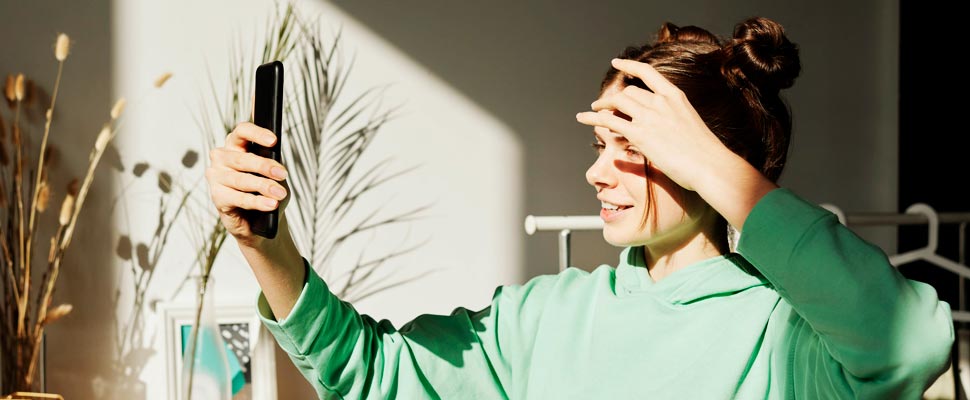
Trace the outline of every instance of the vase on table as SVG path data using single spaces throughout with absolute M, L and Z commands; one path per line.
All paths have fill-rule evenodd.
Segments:
M 183 330 L 183 343 L 181 393 L 181 399 L 186 400 L 204 399 L 209 400 L 231 400 L 232 392 L 229 363 L 225 344 L 216 321 L 214 305 L 214 281 L 211 276 L 206 283 L 201 276 L 194 277 L 196 285 L 196 306 L 200 295 L 202 299 L 201 308 L 195 318 L 196 322 L 187 333 Z

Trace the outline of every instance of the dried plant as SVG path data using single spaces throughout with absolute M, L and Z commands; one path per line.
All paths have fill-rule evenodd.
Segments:
M 8 104 L 14 115 L 10 127 L 12 134 L 9 138 L 5 135 L 6 125 L 0 111 L 0 206 L 4 211 L 0 217 L 0 245 L 3 251 L 0 260 L 2 272 L 4 300 L 0 305 L 0 341 L 2 347 L 4 391 L 33 391 L 40 346 L 46 327 L 67 315 L 74 308 L 71 304 L 51 305 L 64 255 L 68 249 L 87 195 L 94 181 L 94 174 L 108 145 L 118 133 L 124 100 L 119 100 L 112 109 L 90 152 L 86 172 L 80 183 L 75 178 L 66 188 L 54 232 L 49 241 L 35 243 L 34 239 L 39 230 L 41 214 L 47 209 L 54 192 L 47 179 L 53 147 L 49 143 L 57 96 L 64 65 L 70 51 L 70 38 L 65 34 L 60 34 L 56 40 L 54 54 L 58 67 L 50 100 L 44 109 L 44 126 L 40 144 L 35 150 L 21 116 L 31 110 L 31 98 L 42 98 L 35 94 L 41 92 L 22 74 L 8 77 L 5 92 Z M 47 265 L 39 282 L 34 286 L 33 256 L 41 246 L 48 246 Z M 36 168 L 29 168 L 31 150 L 37 151 Z M 8 148 L 13 154 L 11 166 Z

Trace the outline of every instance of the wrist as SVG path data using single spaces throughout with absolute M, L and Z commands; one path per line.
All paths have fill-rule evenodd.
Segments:
M 294 306 L 301 293 L 304 289 L 307 278 L 307 266 L 297 248 L 285 224 L 281 222 L 277 236 L 273 239 L 261 238 L 249 241 L 245 244 L 240 243 L 240 248 L 244 257 L 247 261 L 274 315 L 280 320 L 286 317 Z
M 718 140 L 694 157 L 698 161 L 693 168 L 694 173 L 690 181 L 691 189 L 704 196 L 704 193 L 715 193 L 722 190 L 724 183 L 736 180 L 739 174 L 748 173 L 742 169 L 744 165 L 751 166 L 743 158 L 732 151 Z
M 239 243 L 240 250 L 251 266 L 270 264 L 287 268 L 300 268 L 300 272 L 302 272 L 303 263 L 302 258 L 285 223 L 281 221 L 277 236 L 271 239 L 257 236 L 251 240 Z
M 288 228 L 285 216 L 281 213 L 278 223 L 277 234 L 274 238 L 268 238 L 254 234 L 250 234 L 248 238 L 242 239 L 237 238 L 237 243 L 243 252 L 269 254 L 283 253 L 289 247 L 295 247 L 294 242 Z
M 779 186 L 765 177 L 761 172 L 742 157 L 728 150 L 726 153 L 716 158 L 705 171 L 697 180 L 695 191 L 733 226 L 739 230 L 743 230 L 743 224 L 754 205 L 766 194 Z
M 288 231 L 281 226 L 276 237 L 271 239 L 263 237 L 256 237 L 251 240 L 239 243 L 240 248 L 244 254 L 258 254 L 267 259 L 280 260 L 287 258 L 293 258 L 293 254 L 299 255 L 291 236 Z

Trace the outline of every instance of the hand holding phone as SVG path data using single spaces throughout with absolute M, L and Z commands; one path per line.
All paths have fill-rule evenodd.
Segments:
M 283 65 L 279 60 L 257 66 L 255 77 L 255 89 L 253 123 L 258 126 L 272 131 L 278 138 L 272 147 L 267 147 L 251 142 L 247 144 L 247 151 L 262 157 L 270 158 L 281 163 L 281 133 L 283 94 L 283 80 L 284 74 Z M 279 207 L 271 211 L 246 210 L 243 214 L 252 232 L 256 234 L 271 239 L 276 237 L 279 223 Z

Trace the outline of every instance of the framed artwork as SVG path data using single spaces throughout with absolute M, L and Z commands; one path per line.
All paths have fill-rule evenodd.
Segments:
M 270 333 L 264 328 L 256 315 L 255 305 L 243 305 L 221 306 L 217 304 L 214 314 L 221 336 L 227 347 L 233 391 L 232 400 L 268 399 L 273 400 L 277 399 L 276 386 L 275 343 Z M 164 350 L 166 366 L 167 398 L 171 400 L 181 400 L 182 354 L 188 341 L 195 315 L 195 306 L 183 304 L 161 304 L 157 306 L 164 325 Z

